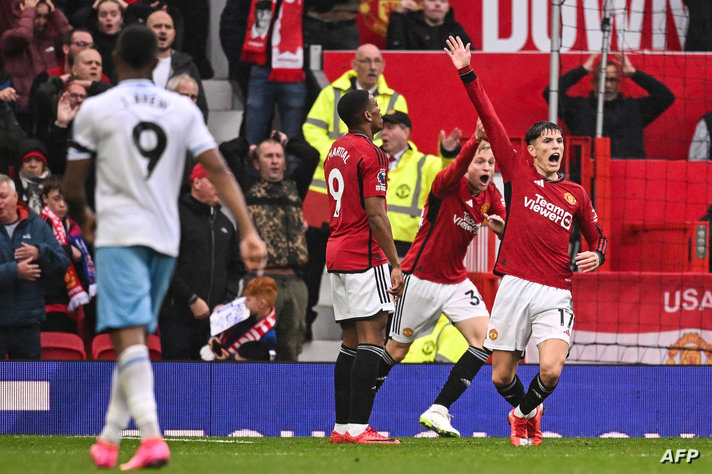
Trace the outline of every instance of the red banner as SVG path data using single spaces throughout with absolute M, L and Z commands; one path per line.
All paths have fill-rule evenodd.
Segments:
M 712 364 L 712 274 L 689 273 L 685 274 L 663 273 L 602 272 L 590 274 L 577 274 L 573 280 L 574 310 L 576 316 L 569 361 L 583 363 L 705 364 Z
M 486 52 L 550 51 L 550 0 L 450 0 L 457 21 L 461 23 L 473 42 L 474 48 Z M 611 50 L 657 50 L 680 51 L 683 45 L 688 21 L 687 10 L 682 0 L 627 0 L 612 2 L 611 23 Z M 602 39 L 601 22 L 604 0 L 562 1 L 561 24 L 562 51 L 595 51 L 601 49 Z M 358 19 L 362 42 L 372 42 L 380 47 L 384 47 L 389 13 L 397 7 L 401 0 L 361 0 Z

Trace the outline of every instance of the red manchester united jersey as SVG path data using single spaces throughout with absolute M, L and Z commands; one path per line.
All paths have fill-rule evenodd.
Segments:
M 575 220 L 580 229 L 591 250 L 599 252 L 603 258 L 607 250 L 607 241 L 598 223 L 598 218 L 588 195 L 580 185 L 561 178 L 552 181 L 542 177 L 531 163 L 516 154 L 504 128 L 487 96 L 470 67 L 460 71 L 460 76 L 465 84 L 467 91 L 481 118 L 503 177 L 508 214 L 504 233 L 495 267 L 495 273 L 511 275 L 533 282 L 564 289 L 570 289 L 572 272 L 570 268 L 569 242 Z
M 485 191 L 473 195 L 470 191 L 467 179 L 464 175 L 475 154 L 479 142 L 472 137 L 462 149 L 456 160 L 436 176 L 423 211 L 423 217 L 413 244 L 402 263 L 402 267 L 405 272 L 411 272 L 419 278 L 437 283 L 450 284 L 459 283 L 467 278 L 464 260 L 469 244 L 480 229 L 485 214 L 506 217 L 504 202 L 501 195 L 492 182 Z
M 365 198 L 379 196 L 384 197 L 384 207 L 387 188 L 387 158 L 384 152 L 373 144 L 367 136 L 361 133 L 350 132 L 334 142 L 325 160 L 324 171 L 327 184 L 330 215 L 330 225 L 331 233 L 327 243 L 326 258 L 327 270 L 331 272 L 360 272 L 387 262 L 384 252 L 377 243 L 371 229 L 365 209 Z

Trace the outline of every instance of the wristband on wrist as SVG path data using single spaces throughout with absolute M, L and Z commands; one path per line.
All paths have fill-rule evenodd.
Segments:
M 198 298 L 198 296 L 194 294 L 188 301 L 189 306 L 192 305 L 197 302 Z

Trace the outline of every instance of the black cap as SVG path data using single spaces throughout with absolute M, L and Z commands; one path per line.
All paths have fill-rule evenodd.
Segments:
M 412 128 L 411 120 L 407 114 L 403 112 L 395 110 L 391 110 L 384 115 L 383 116 L 383 121 L 385 122 L 399 124 L 403 125 L 409 128 Z

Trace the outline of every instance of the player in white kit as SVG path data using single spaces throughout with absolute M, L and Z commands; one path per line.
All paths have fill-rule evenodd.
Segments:
M 97 224 L 95 246 L 98 293 L 97 332 L 109 331 L 117 358 L 104 428 L 89 453 L 97 467 L 113 467 L 117 460 L 121 433 L 132 417 L 141 432 L 142 444 L 130 462 L 121 465 L 122 470 L 161 466 L 168 462 L 171 454 L 160 432 L 153 388 L 153 375 L 144 335 L 155 331 L 159 309 L 171 277 L 179 247 L 180 231 L 177 204 L 186 151 L 190 151 L 203 166 L 236 219 L 241 237 L 241 253 L 247 267 L 257 269 L 264 265 L 266 250 L 248 216 L 242 194 L 220 154 L 198 108 L 187 98 L 157 87 L 149 80 L 156 62 L 157 40 L 150 28 L 137 25 L 125 29 L 118 40 L 113 56 L 120 84 L 105 93 L 86 100 L 76 116 L 63 189 L 71 213 L 85 229 Z M 96 161 L 96 217 L 86 205 L 84 185 L 92 159 Z

